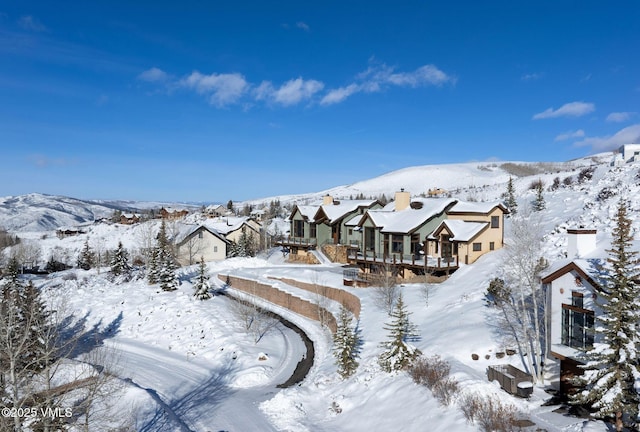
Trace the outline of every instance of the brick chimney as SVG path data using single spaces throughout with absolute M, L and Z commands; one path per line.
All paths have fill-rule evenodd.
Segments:
M 409 207 L 411 198 L 410 192 L 405 192 L 403 187 L 400 191 L 395 193 L 394 204 L 395 202 L 395 211 L 401 211 Z
M 596 235 L 597 231 L 594 229 L 586 229 L 582 227 L 574 229 L 567 229 L 568 240 L 567 257 L 570 258 L 579 258 L 583 257 L 596 249 Z

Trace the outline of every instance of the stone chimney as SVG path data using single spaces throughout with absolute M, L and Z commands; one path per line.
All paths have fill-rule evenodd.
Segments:
M 411 198 L 411 196 L 409 192 L 405 192 L 403 187 L 400 192 L 396 192 L 395 195 L 394 201 L 395 205 L 395 211 L 401 211 L 409 207 Z
M 334 201 L 332 196 L 328 194 L 323 197 L 323 205 L 333 205 L 333 203 Z
M 567 257 L 571 259 L 574 258 L 579 258 L 583 257 L 596 249 L 596 235 L 597 231 L 593 229 L 586 229 L 582 227 L 574 229 L 567 229 L 568 240 Z

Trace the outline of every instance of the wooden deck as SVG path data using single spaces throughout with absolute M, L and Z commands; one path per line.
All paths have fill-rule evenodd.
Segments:
M 292 237 L 288 237 L 283 239 L 276 242 L 276 245 L 284 248 L 295 249 L 311 250 L 316 249 L 317 243 L 316 239 L 306 238 Z
M 352 250 L 348 254 L 348 259 L 350 263 L 356 265 L 362 269 L 371 271 L 375 269 L 380 269 L 388 266 L 396 270 L 400 276 L 404 276 L 404 270 L 407 269 L 418 274 L 450 274 L 459 268 L 458 256 L 448 259 L 437 257 L 427 257 L 425 261 L 424 257 L 415 255 L 400 257 L 396 255 L 390 256 L 377 256 L 373 252 L 364 253 Z

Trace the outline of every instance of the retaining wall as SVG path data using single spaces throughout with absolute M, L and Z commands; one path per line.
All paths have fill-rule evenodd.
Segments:
M 337 324 L 335 318 L 328 310 L 309 301 L 305 300 L 283 291 L 271 285 L 264 284 L 253 280 L 219 274 L 218 278 L 225 282 L 229 279 L 232 288 L 237 289 L 248 294 L 255 295 L 267 301 L 288 309 L 307 318 L 320 322 L 325 325 L 335 334 L 337 328 Z
M 358 297 L 344 290 L 339 289 L 322 285 L 307 283 L 291 279 L 270 277 L 270 279 L 278 280 L 288 284 L 312 293 L 321 295 L 337 302 L 343 305 L 348 310 L 358 319 L 361 311 L 361 304 Z

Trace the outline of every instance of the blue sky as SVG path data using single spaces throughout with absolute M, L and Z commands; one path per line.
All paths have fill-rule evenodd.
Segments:
M 405 166 L 492 160 L 561 161 L 615 148 L 620 144 L 640 141 L 640 3 L 636 1 L 448 2 L 280 1 L 276 2 L 46 1 L 5 0 L 0 5 L 0 138 L 1 155 L 0 196 L 39 192 L 85 198 L 222 202 L 315 191 L 370 178 Z

